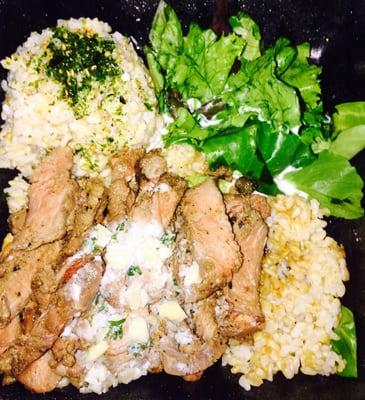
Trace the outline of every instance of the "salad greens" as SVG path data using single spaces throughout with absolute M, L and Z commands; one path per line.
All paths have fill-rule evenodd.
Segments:
M 343 357 L 346 362 L 345 368 L 340 372 L 338 374 L 345 377 L 357 377 L 357 349 L 356 332 L 354 318 L 353 313 L 349 309 L 342 305 L 340 320 L 335 332 L 340 340 L 332 341 L 331 345 L 334 350 Z
M 365 213 L 361 206 L 363 181 L 349 161 L 365 147 L 365 102 L 346 103 L 337 106 L 332 119 L 324 114 L 321 98 L 320 80 L 321 67 L 309 63 L 310 47 L 307 42 L 296 46 L 286 39 L 281 37 L 270 47 L 262 48 L 259 27 L 246 13 L 240 12 L 229 20 L 233 33 L 218 35 L 209 29 L 203 30 L 196 24 L 191 24 L 186 35 L 176 14 L 170 6 L 161 0 L 155 16 L 150 34 L 150 47 L 145 48 L 146 57 L 159 102 L 160 111 L 172 114 L 174 120 L 168 127 L 168 134 L 163 138 L 166 146 L 181 142 L 189 143 L 204 153 L 211 167 L 227 166 L 240 171 L 243 175 L 258 181 L 260 191 L 269 194 L 286 193 L 299 191 L 317 199 L 333 216 L 351 219 L 360 217 Z

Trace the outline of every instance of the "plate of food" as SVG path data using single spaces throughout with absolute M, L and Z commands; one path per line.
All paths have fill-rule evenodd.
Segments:
M 279 399 L 289 396 L 295 399 L 364 399 L 364 382 L 364 223 L 363 194 L 365 131 L 365 61 L 362 54 L 364 10 L 360 2 L 307 3 L 225 1 L 143 2 L 4 1 L 0 2 L 0 40 L 2 108 L 0 138 L 1 219 L 0 288 L 0 399 L 42 398 L 211 399 Z

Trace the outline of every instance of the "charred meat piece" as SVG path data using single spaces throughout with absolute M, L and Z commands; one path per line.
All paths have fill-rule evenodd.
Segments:
M 96 259 L 85 264 L 82 268 L 78 269 L 62 288 L 60 288 L 53 298 L 51 303 L 46 311 L 35 322 L 29 334 L 23 336 L 18 339 L 13 347 L 8 350 L 1 361 L 1 370 L 7 374 L 17 376 L 31 363 L 41 357 L 47 350 L 51 348 L 64 328 L 71 320 L 74 315 L 78 313 L 82 313 L 88 310 L 98 290 L 103 270 L 103 264 L 99 256 L 94 258 Z
M 176 223 L 177 236 L 174 254 L 170 262 L 170 266 L 179 285 L 183 288 L 186 302 L 193 302 L 207 297 L 215 291 L 222 288 L 232 279 L 232 275 L 240 267 L 242 259 L 238 245 L 234 238 L 233 232 L 226 213 L 222 195 L 219 191 L 214 180 L 210 179 L 200 185 L 188 190 L 181 202 Z
M 72 152 L 67 146 L 63 148 L 57 148 L 48 155 L 44 159 L 36 169 L 33 174 L 29 191 L 29 203 L 28 210 L 23 229 L 16 235 L 12 244 L 12 249 L 25 249 L 29 250 L 34 249 L 43 244 L 49 243 L 63 238 L 72 227 L 74 220 L 75 203 L 77 198 L 77 184 L 71 177 L 70 173 L 73 159 Z
M 161 359 L 164 371 L 169 374 L 184 377 L 188 380 L 191 379 L 199 379 L 203 371 L 215 363 L 222 355 L 226 348 L 226 339 L 220 335 L 215 315 L 216 300 L 213 295 L 210 298 L 202 300 L 191 306 L 193 312 L 190 327 L 185 327 L 184 335 L 186 336 L 186 328 L 190 333 L 191 339 L 185 341 L 188 343 L 177 343 L 176 338 L 176 333 L 169 333 L 161 338 L 160 345 Z
M 21 333 L 21 328 L 20 319 L 17 315 L 5 328 L 0 329 L 0 355 L 4 353 L 10 346 L 12 346 L 17 338 Z
M 161 157 L 160 150 L 153 150 L 149 152 L 141 159 L 140 164 L 141 173 L 150 181 L 157 181 L 163 174 L 167 172 L 167 164 L 165 158 Z
M 144 156 L 144 149 L 131 149 L 129 150 L 124 150 L 115 157 L 111 159 L 110 163 L 112 171 L 111 178 L 111 184 L 108 191 L 108 221 L 124 218 L 131 206 L 133 205 L 138 188 L 136 176 L 139 160 Z
M 28 365 L 17 377 L 18 380 L 31 391 L 37 393 L 44 393 L 54 390 L 61 378 L 61 376 L 55 372 L 55 370 L 51 368 L 50 364 L 53 360 L 52 353 L 48 351 L 36 361 Z
M 0 327 L 5 327 L 15 316 L 19 314 L 27 303 L 32 293 L 32 282 L 38 270 L 42 270 L 55 265 L 59 262 L 62 246 L 62 241 L 57 241 L 52 243 L 46 244 L 30 251 L 17 251 L 13 252 L 8 256 L 6 262 L 1 266 L 8 271 L 0 278 Z
M 186 189 L 186 184 L 184 180 L 177 176 L 169 174 L 165 174 L 160 177 L 156 184 L 150 181 L 144 181 L 138 194 L 135 204 L 131 210 L 129 216 L 131 221 L 148 222 L 157 221 L 166 229 L 169 225 L 175 213 L 177 206 L 181 199 Z
M 267 217 L 269 212 L 268 206 L 264 197 L 260 196 L 252 196 L 226 195 L 224 198 L 228 213 L 233 226 L 234 234 L 244 256 L 242 265 L 238 272 L 234 274 L 231 284 L 231 288 L 227 287 L 223 289 L 223 296 L 218 300 L 217 315 L 222 333 L 228 337 L 242 338 L 262 328 L 264 322 L 264 318 L 261 311 L 259 297 L 259 283 L 262 259 L 268 231 L 267 227 L 263 219 Z
M 80 195 L 77 202 L 75 214 L 75 219 L 73 228 L 68 237 L 63 253 L 68 256 L 76 253 L 82 245 L 84 239 L 86 234 L 93 225 L 101 222 L 104 218 L 103 213 L 106 207 L 107 201 L 107 194 L 103 183 L 100 179 L 94 178 L 83 178 L 78 181 L 80 189 Z

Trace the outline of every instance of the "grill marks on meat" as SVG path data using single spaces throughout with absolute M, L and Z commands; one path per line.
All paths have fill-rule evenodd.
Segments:
M 72 165 L 72 151 L 66 147 L 64 148 L 57 148 L 50 153 L 40 164 L 36 170 L 34 171 L 29 192 L 29 202 L 28 211 L 23 228 L 14 239 L 12 246 L 15 249 L 34 249 L 43 244 L 52 242 L 63 238 L 67 232 L 73 225 L 75 205 L 77 196 L 77 184 L 71 177 L 70 173 Z
M 47 310 L 37 319 L 28 335 L 22 336 L 17 340 L 14 346 L 7 351 L 1 361 L 1 370 L 7 374 L 11 374 L 17 376 L 31 363 L 41 357 L 47 350 L 51 348 L 64 328 L 71 320 L 75 314 L 84 312 L 88 310 L 98 290 L 103 271 L 103 264 L 100 258 L 91 261 L 82 268 L 61 288 L 57 292 Z
M 182 200 L 179 210 L 178 230 L 175 253 L 171 262 L 171 266 L 180 285 L 184 290 L 185 302 L 193 302 L 205 298 L 231 281 L 233 272 L 237 271 L 241 263 L 241 255 L 225 210 L 222 196 L 214 180 L 210 179 L 200 185 L 188 190 Z M 199 266 L 201 281 L 185 287 L 183 277 L 184 269 L 189 268 L 194 260 Z
M 267 227 L 263 220 L 269 215 L 269 209 L 264 197 L 258 196 L 225 195 L 224 198 L 228 214 L 232 223 L 235 237 L 244 256 L 243 262 L 241 268 L 233 276 L 231 287 L 224 287 L 222 296 L 218 302 L 218 316 L 221 328 L 222 334 L 229 337 L 242 338 L 262 328 L 264 320 L 261 310 L 259 298 L 259 283 L 261 267 L 261 262 L 267 235 Z
M 133 150 L 124 150 L 115 157 L 111 159 L 110 163 L 112 172 L 111 175 L 111 184 L 108 190 L 108 221 L 123 219 L 134 202 L 138 188 L 137 180 L 138 166 L 139 160 L 144 156 L 144 150 L 140 149 Z

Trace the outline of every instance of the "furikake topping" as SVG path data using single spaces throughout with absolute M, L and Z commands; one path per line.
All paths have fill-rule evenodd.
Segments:
M 75 114 L 81 116 L 85 108 L 82 100 L 86 98 L 90 91 L 94 82 L 104 83 L 108 78 L 112 78 L 119 74 L 120 70 L 113 56 L 113 52 L 115 48 L 115 44 L 112 40 L 99 37 L 97 34 L 90 34 L 78 32 L 72 32 L 63 27 L 56 27 L 52 29 L 53 34 L 47 49 L 50 53 L 50 57 L 46 67 L 46 71 L 47 75 L 59 82 L 63 86 L 62 95 L 73 107 Z

